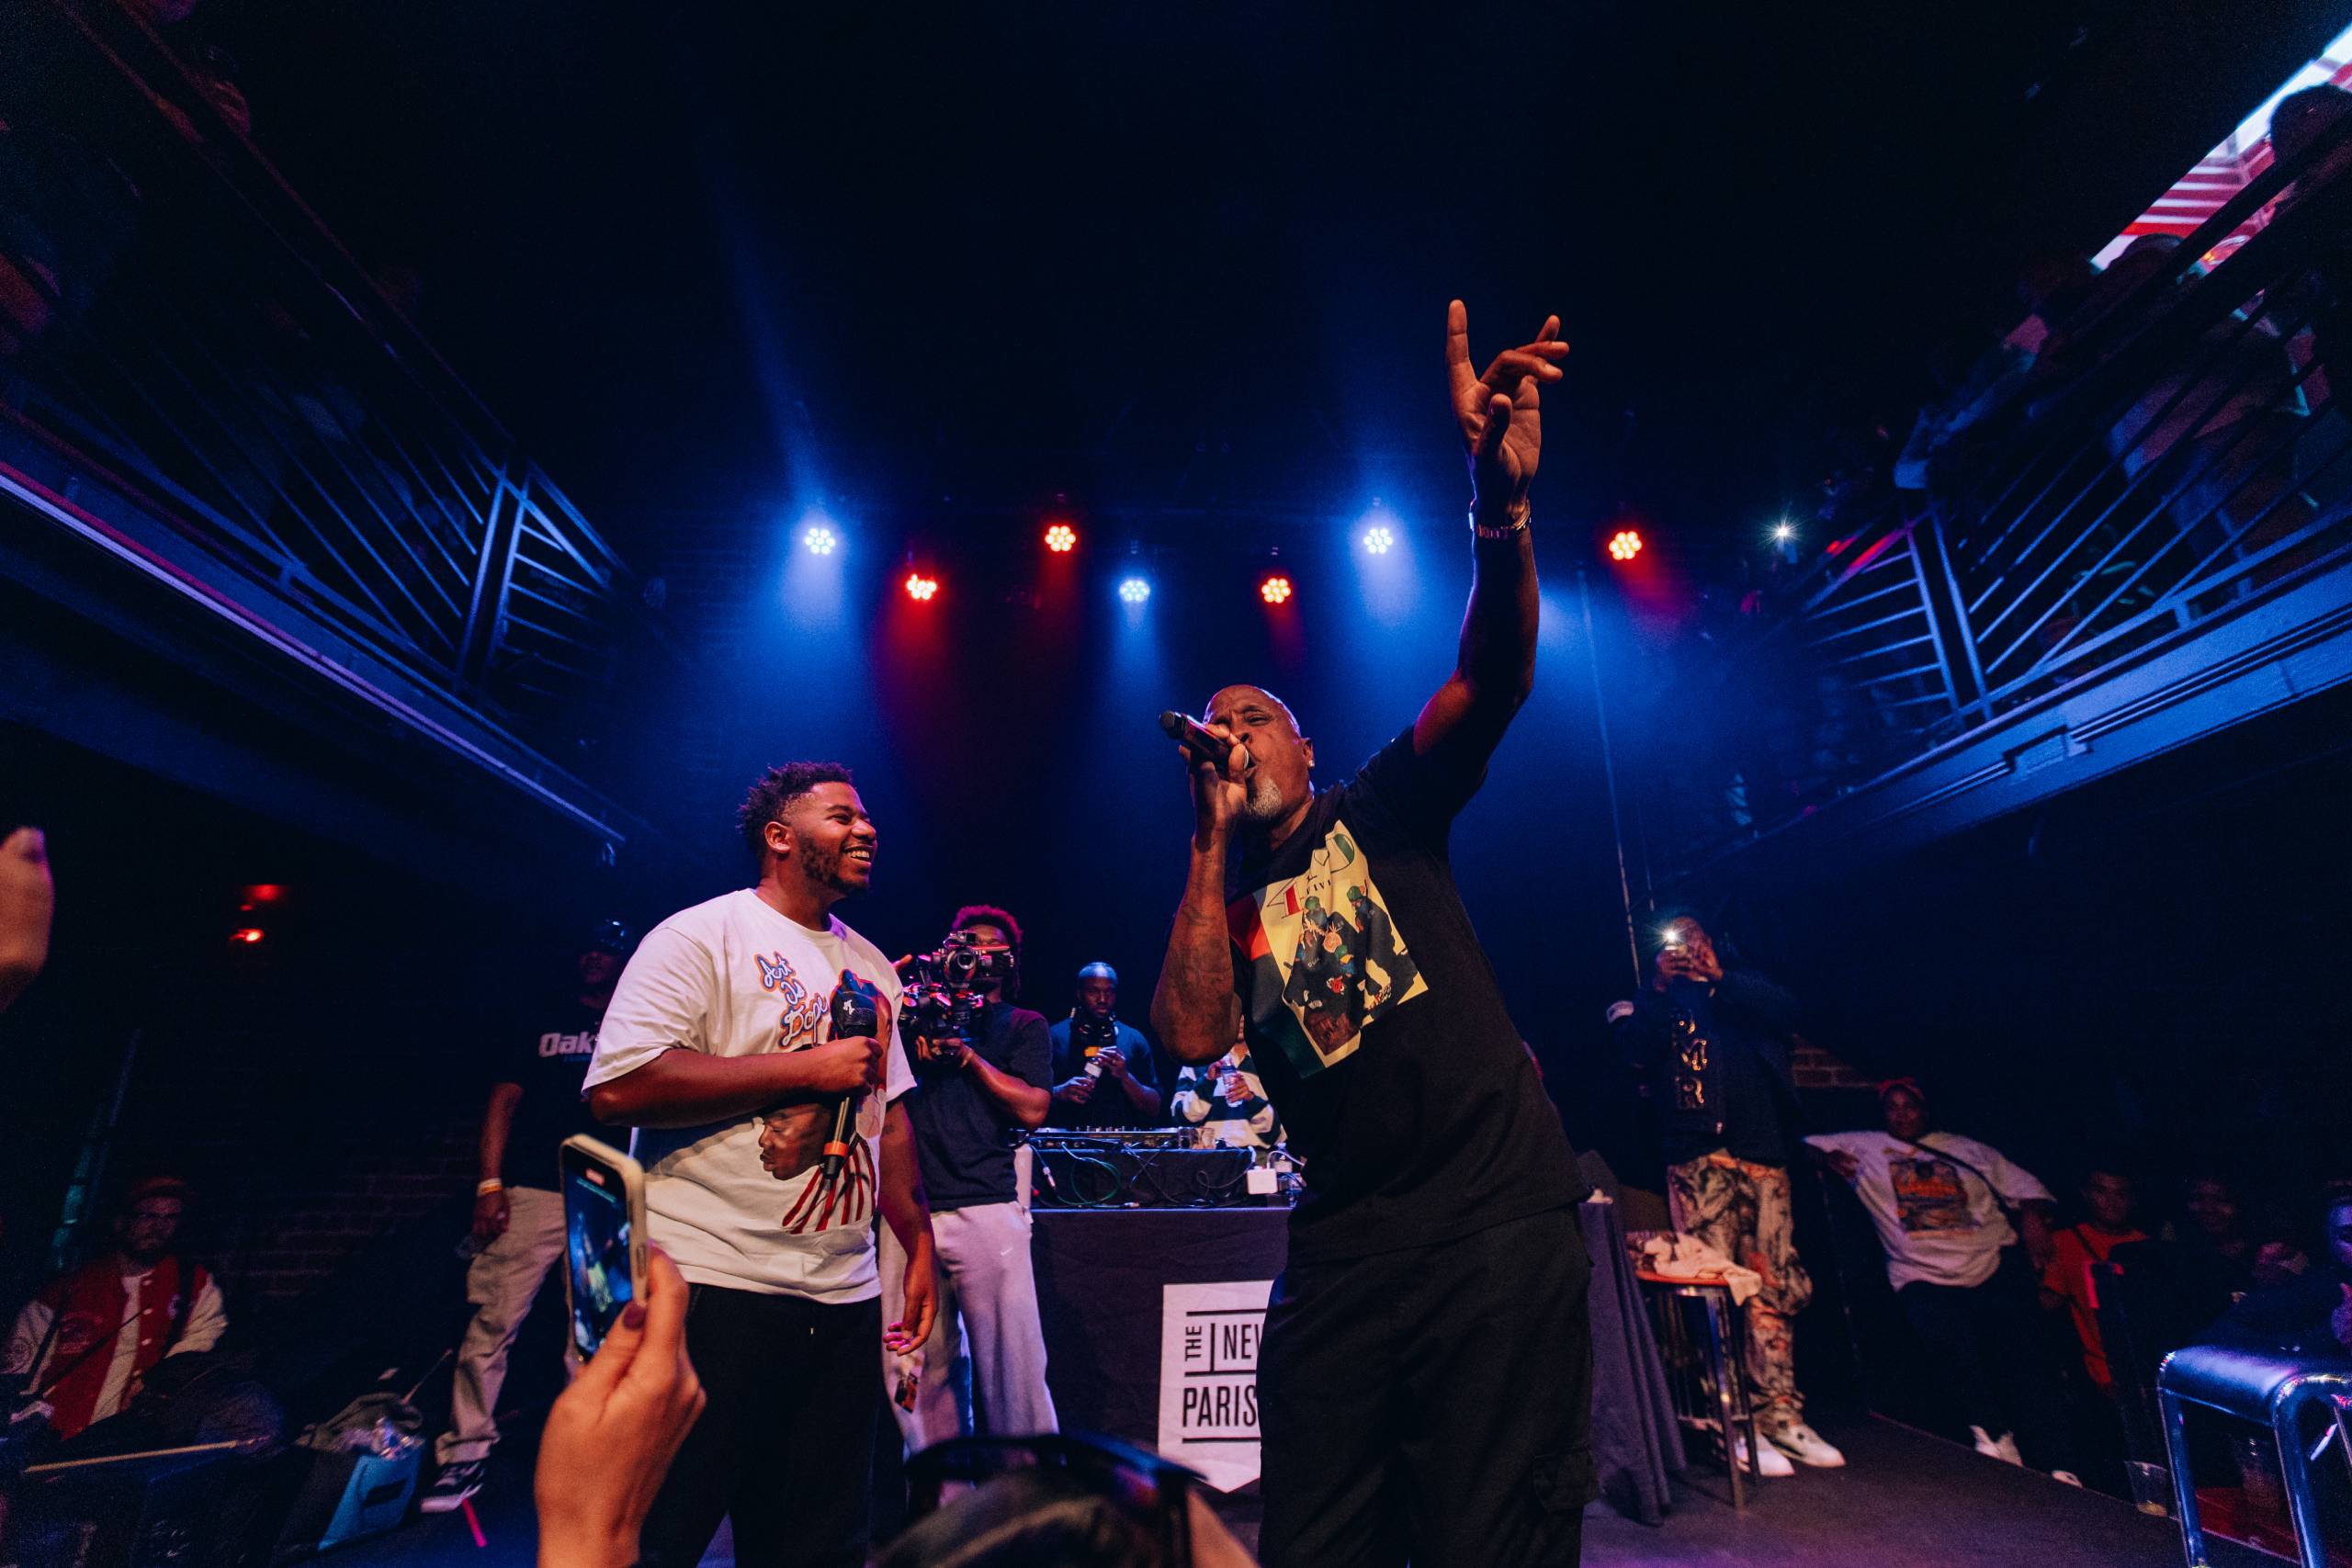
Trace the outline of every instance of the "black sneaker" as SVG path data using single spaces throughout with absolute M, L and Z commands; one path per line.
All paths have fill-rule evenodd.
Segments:
M 481 1489 L 486 1471 L 486 1461 L 456 1461 L 442 1467 L 433 1483 L 419 1499 L 418 1509 L 423 1515 L 453 1512 Z

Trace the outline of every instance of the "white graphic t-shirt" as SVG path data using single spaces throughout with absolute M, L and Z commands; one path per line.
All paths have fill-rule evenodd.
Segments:
M 1915 1281 L 1967 1288 L 1982 1285 L 1998 1269 L 2001 1249 L 2018 1240 L 1994 1193 L 2013 1202 L 2052 1200 L 2043 1183 L 1989 1146 L 1957 1134 L 1933 1130 L 1914 1145 L 1877 1131 L 1811 1135 L 1804 1141 L 1816 1148 L 1850 1154 L 1858 1165 L 1853 1189 L 1872 1220 L 1886 1254 L 1889 1282 L 1896 1290 Z
M 825 1184 L 818 1167 L 774 1176 L 762 1159 L 765 1116 L 752 1113 L 695 1128 L 639 1130 L 634 1153 L 646 1170 L 650 1239 L 668 1253 L 690 1282 L 836 1303 L 865 1301 L 879 1293 L 872 1239 L 884 1103 L 912 1088 L 912 1076 L 895 1031 L 901 985 L 881 952 L 836 919 L 822 932 L 802 927 L 745 888 L 673 914 L 649 934 L 628 964 L 605 1017 L 585 1087 L 618 1079 L 671 1048 L 732 1057 L 806 1048 L 829 1038 L 831 998 L 845 973 L 878 993 L 887 1066 L 883 1097 L 864 1096 L 850 1157 L 838 1181 Z

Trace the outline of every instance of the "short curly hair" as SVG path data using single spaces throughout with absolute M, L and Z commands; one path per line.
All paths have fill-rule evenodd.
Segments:
M 1023 934 L 1016 919 L 1008 911 L 999 907 L 981 904 L 964 906 L 956 910 L 950 926 L 951 933 L 963 931 L 975 924 L 996 925 L 1005 932 L 1017 964 L 1023 945 Z
M 850 770 L 841 763 L 826 761 L 794 761 L 768 768 L 751 788 L 737 815 L 739 828 L 755 863 L 765 851 L 764 829 L 768 823 L 780 818 L 790 803 L 823 783 L 854 783 Z

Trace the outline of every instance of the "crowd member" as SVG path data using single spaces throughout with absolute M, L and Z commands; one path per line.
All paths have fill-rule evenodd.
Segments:
M 55 893 L 43 833 L 38 827 L 19 827 L 0 840 L 0 1011 L 5 1011 L 29 986 L 47 962 Z
M 1747 1303 L 1747 1363 L 1758 1435 L 1770 1447 L 1757 1457 L 1763 1474 L 1792 1474 L 1791 1461 L 1824 1469 L 1844 1464 L 1844 1455 L 1805 1423 L 1796 1382 L 1792 1319 L 1812 1297 L 1812 1281 L 1794 1247 L 1789 1161 L 1795 1149 L 1796 1091 L 1790 1061 L 1796 1005 L 1792 995 L 1755 971 L 1724 966 L 1710 934 L 1698 919 L 1678 913 L 1660 925 L 1647 993 L 1610 1009 L 1618 1048 L 1646 1076 L 1658 1111 L 1673 1226 L 1760 1275 L 1761 1291 Z
M 910 1112 L 934 1237 L 937 1326 L 927 1346 L 885 1348 L 882 1359 L 892 1406 L 909 1453 L 977 1428 L 1005 1436 L 1054 1432 L 1057 1424 L 1046 1380 L 1046 1350 L 1031 1259 L 1031 1216 L 1012 1145 L 1013 1131 L 1043 1125 L 1050 1104 L 1050 1044 L 1044 1017 L 1009 1004 L 1005 991 L 1016 989 L 1022 931 L 1012 914 L 977 904 L 956 911 L 950 931 L 968 933 L 982 951 L 1012 954 L 1016 979 L 990 982 L 971 1038 L 916 1038 L 917 1080 Z M 897 1238 L 881 1237 L 885 1315 L 899 1314 Z
M 885 955 L 831 912 L 870 883 L 878 837 L 845 767 L 798 761 L 769 770 L 752 785 L 738 820 L 759 865 L 758 883 L 673 914 L 647 936 L 619 978 L 586 1080 L 593 1111 L 605 1123 L 638 1127 L 650 1239 L 670 1254 L 691 1288 L 687 1348 L 709 1400 L 650 1509 L 641 1544 L 647 1568 L 693 1568 L 727 1517 L 741 1560 L 850 1568 L 862 1562 L 868 1534 L 874 1423 L 873 1345 L 912 1349 L 931 1335 L 933 1250 L 905 1096 L 913 1079 L 894 1028 L 901 987 Z M 903 1314 L 885 1331 L 873 1234 L 876 1208 L 904 1250 Z M 868 997 L 880 1021 L 875 1035 L 830 1039 L 835 991 L 846 987 Z M 855 1111 L 847 1158 L 828 1173 L 822 1155 L 844 1096 Z
M 1917 1085 L 1905 1078 L 1881 1088 L 1882 1131 L 1809 1135 L 1805 1140 L 1853 1189 L 1868 1213 L 1886 1254 L 1888 1278 L 1905 1317 L 1925 1347 L 1949 1404 L 1969 1427 L 1978 1452 L 2012 1463 L 2030 1463 L 2074 1482 L 2056 1371 L 2043 1353 L 2042 1318 L 2036 1299 L 2036 1276 L 2053 1255 L 2050 1231 L 2051 1193 L 2038 1179 L 1982 1142 L 1930 1128 L 1926 1100 Z
M 2324 1192 L 2320 1207 L 2324 1231 L 2320 1254 L 2306 1269 L 2282 1281 L 2251 1292 L 2215 1324 L 2208 1337 L 2216 1342 L 2302 1357 L 2336 1357 L 2352 1352 L 2352 1182 L 2335 1182 Z
M 177 1248 L 190 1189 L 177 1178 L 158 1175 L 132 1185 L 113 1224 L 114 1244 L 105 1255 L 47 1283 L 17 1315 L 0 1370 L 26 1379 L 26 1394 L 48 1406 L 50 1427 L 66 1439 L 127 1408 L 148 1374 L 167 1357 L 212 1349 L 229 1323 L 221 1292 L 210 1272 Z
M 2296 284 L 2277 291 L 2280 300 L 2273 309 L 2288 319 L 2309 316 L 2310 353 L 2321 365 L 2305 389 L 2313 400 L 2328 401 L 2336 385 L 2352 385 L 2352 247 L 2339 220 L 2330 231 L 2333 243 L 2324 246 L 2314 268 Z M 2352 92 L 2328 83 L 2301 90 L 2283 97 L 2273 112 L 2268 135 L 2275 158 L 2297 163 L 2334 131 L 2352 106 Z M 2352 141 L 2342 141 L 2313 167 L 2301 174 L 2278 207 L 2278 216 L 2304 202 L 2322 198 L 2336 208 L 2352 198 L 2352 186 L 2342 177 L 2352 168 Z
M 2131 1224 L 2134 1191 L 2129 1175 L 2103 1166 L 2087 1173 L 2080 1193 L 2086 1219 L 2053 1232 L 2050 1259 L 2041 1276 L 2044 1306 L 2066 1308 L 2082 1350 L 2084 1367 L 2093 1384 L 2103 1393 L 2113 1393 L 2113 1377 L 2100 1335 L 2095 1264 L 2107 1262 L 2119 1247 L 2147 1241 L 2147 1235 Z
M 1116 1019 L 1118 976 L 1111 964 L 1097 960 L 1079 971 L 1074 1006 L 1069 1018 L 1051 1026 L 1053 1055 L 1052 1125 L 1068 1128 L 1157 1126 L 1165 1117 L 1152 1049 L 1141 1032 Z
M 1182 1062 L 1215 1061 L 1245 1029 L 1253 1058 L 1306 1165 L 1306 1194 L 1293 1213 L 1287 1265 L 1272 1295 L 1259 1366 L 1264 1561 L 1282 1568 L 1385 1559 L 1570 1565 L 1578 1558 L 1581 1507 L 1593 1495 L 1589 1439 L 1591 1358 L 1585 1302 L 1589 1270 L 1575 1213 L 1585 1185 L 1452 879 L 1448 839 L 1532 682 L 1539 611 L 1526 495 L 1539 459 L 1539 383 L 1559 378 L 1556 318 L 1478 375 L 1469 358 L 1465 312 L 1451 304 L 1445 348 L 1456 419 L 1472 463 L 1474 581 L 1454 670 L 1413 721 L 1347 782 L 1317 792 L 1310 782 L 1316 750 L 1284 704 L 1259 686 L 1236 683 L 1215 694 L 1203 715 L 1224 756 L 1191 765 L 1193 817 L 1185 882 L 1152 1010 L 1160 1043 Z M 1303 998 L 1289 969 L 1306 937 L 1310 897 L 1325 912 L 1368 904 L 1389 921 L 1395 966 L 1331 964 Z
M 558 1150 L 566 1138 L 583 1133 L 605 1135 L 583 1102 L 582 1083 L 596 1047 L 598 1030 L 631 944 L 628 931 L 616 920 L 596 927 L 574 958 L 567 983 L 501 1046 L 480 1134 L 472 1235 L 478 1248 L 468 1268 L 468 1302 L 476 1309 L 458 1349 L 449 1427 L 435 1445 L 439 1474 L 418 1501 L 421 1513 L 448 1512 L 480 1491 L 498 1433 L 494 1415 L 511 1347 L 564 1246 L 564 1208 L 558 1170 Z
M 2208 1171 L 2192 1175 L 2182 1186 L 2180 1220 L 2161 1245 L 2174 1279 L 2200 1322 L 2211 1322 L 2259 1283 L 2278 1282 L 2262 1276 L 2267 1271 L 2277 1273 L 2275 1261 L 2267 1266 L 2237 1182 L 2227 1174 Z M 2118 1254 L 2125 1263 L 2148 1253 L 2152 1244 L 2139 1244 Z
M 1251 1061 L 1247 1039 L 1242 1039 L 1216 1061 L 1204 1066 L 1187 1066 L 1179 1072 L 1171 1110 L 1180 1120 L 1203 1129 L 1208 1140 L 1230 1146 L 1271 1149 L 1283 1139 L 1279 1121 Z

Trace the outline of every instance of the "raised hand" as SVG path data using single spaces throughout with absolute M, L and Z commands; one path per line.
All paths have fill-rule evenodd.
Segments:
M 1569 354 L 1568 344 L 1557 340 L 1561 323 L 1556 316 L 1547 317 L 1534 341 L 1498 355 L 1482 374 L 1475 373 L 1469 345 L 1465 306 L 1459 299 L 1449 302 L 1445 349 L 1452 400 L 1471 467 L 1480 509 L 1498 516 L 1522 503 L 1538 466 L 1541 445 L 1539 385 L 1563 377 L 1556 362 Z

